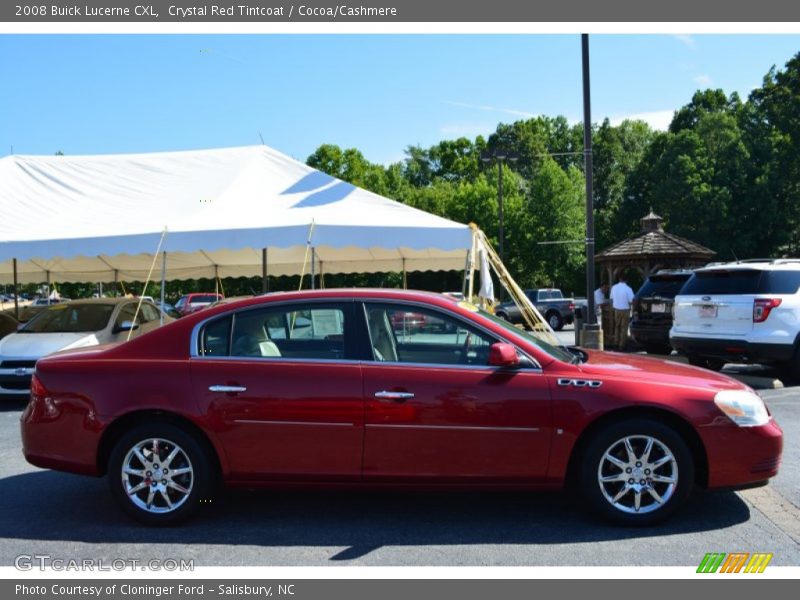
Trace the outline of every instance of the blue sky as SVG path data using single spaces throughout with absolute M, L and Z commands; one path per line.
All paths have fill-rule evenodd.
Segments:
M 539 114 L 564 115 L 575 122 L 582 118 L 580 47 L 579 35 L 452 35 L 49 35 L 0 35 L 0 66 L 5 84 L 0 95 L 0 156 L 15 154 L 81 154 L 158 151 L 260 144 L 259 131 L 266 144 L 302 160 L 323 142 L 358 148 L 372 161 L 386 163 L 403 158 L 403 148 L 413 144 L 430 145 L 442 139 L 491 133 L 497 124 Z M 592 35 L 591 42 L 593 120 L 640 117 L 663 129 L 673 110 L 688 102 L 696 88 L 717 87 L 746 96 L 773 64 L 780 67 L 800 49 L 800 35 Z

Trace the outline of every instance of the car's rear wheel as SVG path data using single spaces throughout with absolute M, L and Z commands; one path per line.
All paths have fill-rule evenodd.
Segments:
M 545 315 L 549 325 L 552 329 L 556 331 L 560 331 L 564 327 L 564 323 L 561 316 L 558 312 L 552 311 Z
M 213 486 L 213 472 L 210 459 L 201 444 L 191 435 L 179 427 L 164 423 L 137 426 L 125 434 L 118 440 L 110 456 L 108 474 L 112 494 L 125 512 L 137 520 L 148 525 L 172 525 L 184 520 L 196 509 L 202 499 L 208 499 Z
M 725 364 L 725 361 L 720 359 L 702 357 L 697 355 L 689 354 L 687 358 L 690 365 L 701 367 L 714 371 L 721 371 Z
M 580 486 L 591 508 L 605 518 L 625 525 L 650 525 L 661 521 L 672 515 L 688 498 L 694 482 L 694 465 L 691 453 L 681 436 L 668 426 L 648 419 L 632 419 L 614 423 L 596 433 L 586 446 L 580 473 Z

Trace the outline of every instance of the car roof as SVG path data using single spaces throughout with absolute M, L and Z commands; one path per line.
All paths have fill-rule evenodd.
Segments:
M 712 263 L 696 270 L 699 272 L 707 272 L 719 270 L 800 270 L 800 259 L 747 259 L 749 260 L 736 261 L 724 263 Z

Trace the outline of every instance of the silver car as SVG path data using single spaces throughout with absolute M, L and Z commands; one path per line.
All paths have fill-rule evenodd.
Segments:
M 138 298 L 102 298 L 73 301 L 54 305 L 41 311 L 33 317 L 16 332 L 0 339 L 0 397 L 20 397 L 28 394 L 35 364 L 38 359 L 57 351 L 125 341 L 135 336 L 159 327 L 161 322 L 161 313 L 152 302 L 143 301 L 137 315 Z M 164 323 L 175 320 L 165 315 Z

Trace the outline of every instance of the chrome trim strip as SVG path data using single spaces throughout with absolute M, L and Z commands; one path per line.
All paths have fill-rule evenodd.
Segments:
M 539 432 L 541 428 L 515 427 L 472 426 L 459 426 L 402 424 L 366 423 L 365 427 L 378 428 L 413 429 L 440 430 L 454 430 L 477 431 L 507 431 L 530 432 Z
M 357 425 L 355 423 L 333 422 L 314 422 L 292 421 L 277 421 L 269 420 L 247 419 L 236 419 L 232 422 L 240 424 L 258 424 L 281 425 L 310 426 L 339 427 L 352 427 Z
M 210 392 L 223 393 L 242 393 L 247 391 L 247 388 L 243 386 L 225 385 L 212 385 L 208 388 Z
M 374 397 L 380 399 L 402 400 L 414 398 L 414 393 L 408 392 L 395 391 L 391 391 L 383 390 L 374 393 Z
M 571 379 L 569 378 L 559 378 L 556 385 L 564 387 L 573 386 L 579 388 L 587 387 L 593 389 L 601 387 L 603 382 L 598 380 Z

